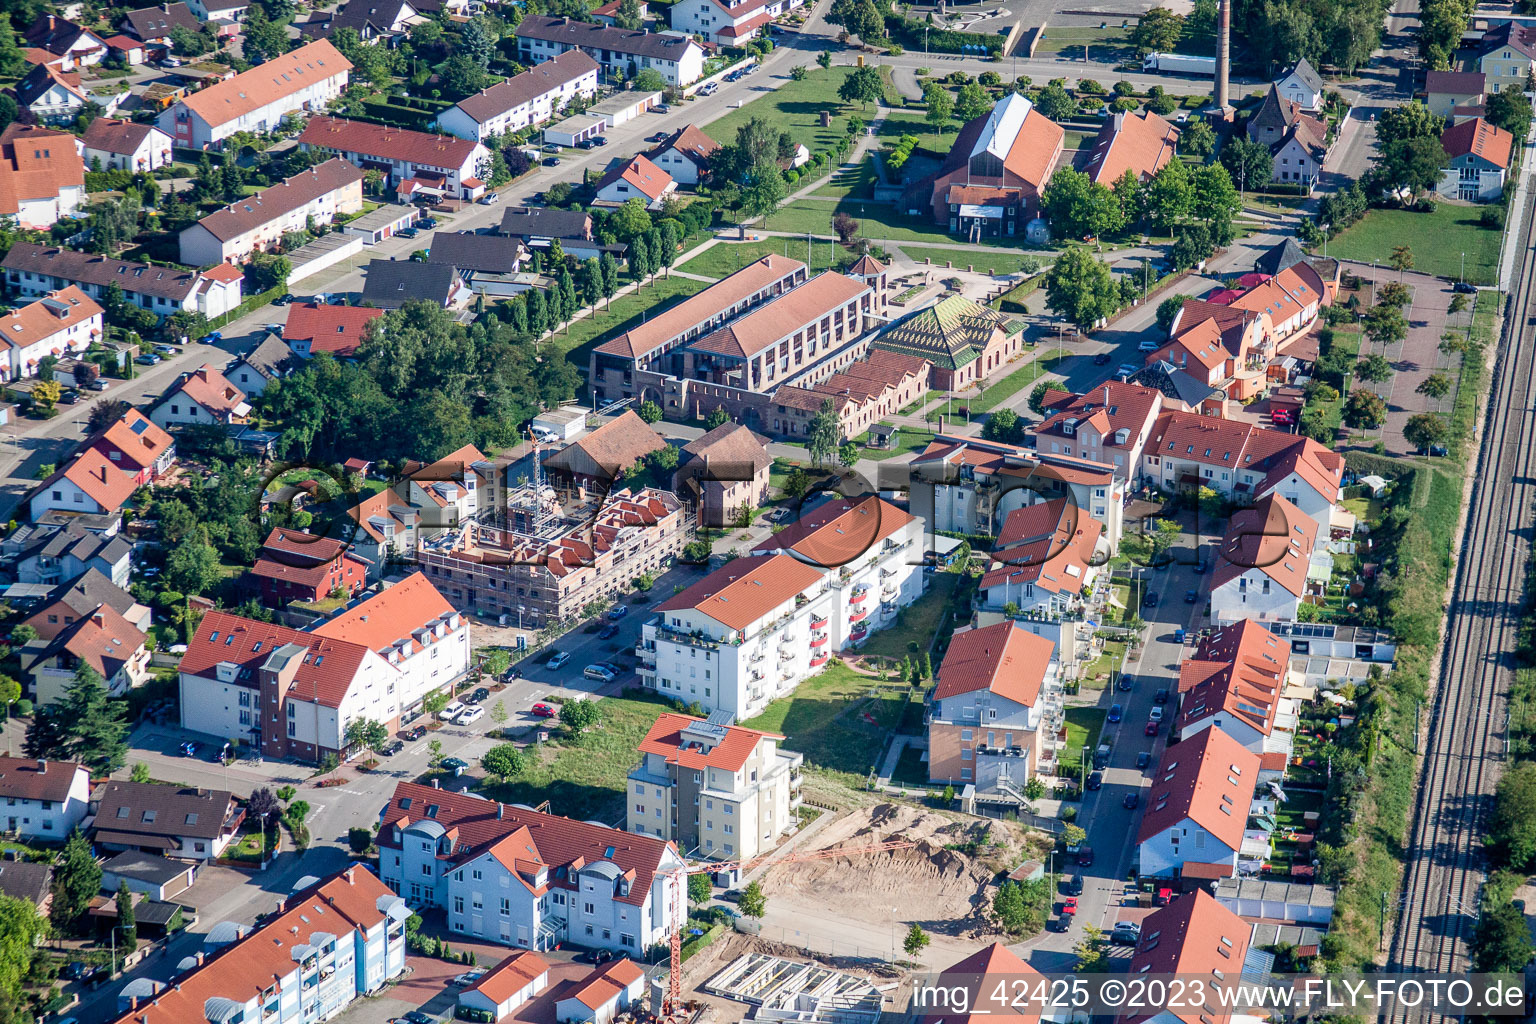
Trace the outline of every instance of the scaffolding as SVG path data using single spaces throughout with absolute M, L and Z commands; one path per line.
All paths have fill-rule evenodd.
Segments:
M 730 999 L 755 1005 L 754 1020 L 803 1024 L 877 1024 L 881 1016 L 884 998 L 881 989 L 866 980 L 816 964 L 800 963 L 762 953 L 751 953 L 734 961 L 711 978 L 704 986 L 705 991 Z

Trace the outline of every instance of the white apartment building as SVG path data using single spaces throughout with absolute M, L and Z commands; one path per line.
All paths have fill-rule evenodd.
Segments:
M 671 13 L 671 25 L 674 30 L 704 37 L 708 41 L 721 46 L 740 46 L 748 42 L 775 18 L 799 6 L 804 0 L 746 0 L 733 4 L 719 0 L 680 0 L 673 7 Z
M 226 138 L 242 130 L 264 134 L 275 130 L 288 113 L 322 111 L 345 90 L 351 65 L 328 40 L 317 40 L 240 74 L 186 96 L 160 114 L 157 121 L 159 128 L 176 140 L 176 145 L 194 150 L 216 148 Z
M 1235 874 L 1261 761 L 1219 728 L 1208 728 L 1186 741 L 1166 749 L 1159 761 L 1138 831 L 1139 872 L 1142 877 L 1179 877 L 1191 863 L 1202 865 L 1202 877 Z
M 6 283 L 24 296 L 42 296 L 73 284 L 99 303 L 110 286 L 116 283 L 129 302 L 163 317 L 179 311 L 199 312 L 211 319 L 239 306 L 242 299 L 243 274 L 236 268 L 221 264 L 201 272 L 123 260 L 67 248 L 19 241 L 12 246 L 0 267 L 5 273 Z
M 450 931 L 487 941 L 543 951 L 563 943 L 640 955 L 652 944 L 666 941 L 686 917 L 686 865 L 671 842 L 489 800 L 402 781 L 381 813 L 378 840 L 382 877 L 415 907 L 443 907 Z
M 74 216 L 85 203 L 84 164 L 80 156 L 78 139 L 71 134 L 13 123 L 0 134 L 0 217 L 13 217 L 19 227 L 47 230 L 60 219 Z
M 137 123 L 119 119 L 100 117 L 92 121 L 83 136 L 83 157 L 88 167 L 96 160 L 103 170 L 119 169 L 148 172 L 172 162 L 173 139 L 155 125 Z
M 35 376 L 40 361 L 49 356 L 69 355 L 84 352 L 92 342 L 100 339 L 103 332 L 103 309 L 76 286 L 68 286 L 0 317 L 0 337 L 3 341 L 5 370 L 8 381 Z
M 363 170 L 343 159 L 332 159 L 213 213 L 182 230 L 179 236 L 181 262 L 195 266 L 209 266 L 222 262 L 242 262 L 255 252 L 273 247 L 284 234 L 305 229 L 311 218 L 318 224 L 328 224 L 337 216 L 362 210 Z
M 490 154 L 479 142 L 450 135 L 439 135 L 326 116 L 311 117 L 297 141 L 304 150 L 333 154 L 365 170 L 376 169 L 384 173 L 386 182 L 406 194 L 434 194 L 451 198 L 475 199 L 483 192 L 484 180 L 489 176 Z M 410 188 L 400 188 L 409 182 Z
M 364 718 L 384 723 L 391 733 L 397 729 L 402 712 L 418 707 L 425 696 L 452 684 L 470 670 L 469 622 L 449 605 L 422 574 L 416 573 L 303 632 L 218 611 L 206 615 L 180 664 L 181 727 L 222 739 L 245 738 L 267 755 L 317 761 L 327 754 L 352 755 L 344 739 L 349 723 Z
M 796 809 L 801 805 L 800 772 L 803 755 L 779 748 L 784 736 L 729 725 L 729 712 L 718 712 L 707 720 L 672 712 L 660 716 L 640 745 L 641 761 L 628 775 L 627 827 L 631 832 L 656 835 L 707 858 L 750 859 L 773 848 L 777 839 L 797 822 Z
M 1323 585 L 1331 576 L 1332 560 L 1325 547 L 1318 544 L 1319 526 L 1294 505 L 1276 495 L 1262 497 L 1254 507 L 1237 511 L 1231 518 L 1211 573 L 1211 620 L 1221 626 L 1245 619 L 1264 621 L 1295 621 L 1300 604 L 1310 590 Z
M 6 831 L 27 837 L 58 841 L 65 840 L 86 815 L 89 804 L 89 770 L 82 764 L 73 762 L 38 760 L 0 756 L 0 824 Z
M 637 670 L 644 685 L 688 704 L 697 703 L 708 712 L 726 711 L 739 721 L 755 716 L 774 698 L 792 692 L 797 684 L 826 665 L 833 653 L 859 645 L 873 631 L 893 624 L 897 611 L 922 595 L 921 521 L 872 496 L 855 503 L 839 498 L 807 511 L 797 523 L 761 543 L 750 557 L 733 560 L 690 588 L 657 606 L 657 617 L 643 625 Z
M 658 71 L 669 85 L 687 86 L 702 76 L 705 57 L 704 49 L 689 36 L 683 34 L 630 30 L 542 15 L 529 15 L 516 28 L 520 59 L 526 62 L 542 61 L 573 49 L 581 49 L 602 66 L 605 75 L 615 81 L 628 80 L 645 67 Z
M 600 67 L 589 55 L 579 49 L 567 51 L 462 101 L 438 115 L 437 128 L 460 138 L 480 142 L 488 138 L 540 124 L 551 119 L 576 97 L 595 97 L 599 85 Z
M 152 998 L 133 998 L 109 1019 L 115 1024 L 183 1024 L 214 1019 L 260 1021 L 270 1024 L 305 1024 L 332 1019 L 359 996 L 374 994 L 405 971 L 406 945 L 405 922 L 411 913 L 402 900 L 364 866 L 354 865 L 276 901 L 278 911 L 254 928 L 231 921 L 217 923 L 200 950 L 185 959 L 172 984 L 161 988 Z

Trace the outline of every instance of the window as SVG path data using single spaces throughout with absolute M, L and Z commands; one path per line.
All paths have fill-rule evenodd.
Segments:
M 462 896 L 455 896 L 453 909 L 455 914 L 463 914 L 464 910 L 464 902 Z

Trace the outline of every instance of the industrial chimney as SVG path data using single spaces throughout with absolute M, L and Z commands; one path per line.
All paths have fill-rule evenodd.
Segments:
M 1219 11 L 1216 43 L 1214 101 L 1218 116 L 1223 120 L 1229 120 L 1234 113 L 1229 103 L 1230 38 L 1231 16 L 1231 0 L 1219 0 Z

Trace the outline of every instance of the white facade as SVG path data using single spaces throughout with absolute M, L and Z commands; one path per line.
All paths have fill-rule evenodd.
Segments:
M 178 311 L 199 312 L 211 319 L 239 306 L 242 300 L 242 278 L 237 275 L 222 275 L 218 278 L 200 274 L 193 286 L 179 299 L 135 289 L 135 282 L 145 276 L 163 273 L 163 268 L 155 268 L 145 264 L 130 264 L 124 273 L 113 279 L 122 290 L 126 300 L 163 318 Z M 60 275 L 7 267 L 5 275 L 7 284 L 25 297 L 41 297 L 73 283 L 98 303 L 104 298 L 106 286 Z
M 1282 98 L 1298 104 L 1304 111 L 1315 112 L 1322 108 L 1324 100 L 1323 90 L 1309 81 L 1294 68 L 1292 71 L 1274 83 Z
M 1268 487 L 1255 491 L 1253 496 L 1257 500 L 1272 494 L 1278 495 L 1295 505 L 1322 530 L 1321 536 L 1326 537 L 1335 504 L 1341 497 L 1341 493 L 1326 494 L 1319 491 L 1297 472 L 1293 471 L 1284 477 L 1272 482 Z
M 85 816 L 89 805 L 89 771 L 82 765 L 66 762 L 44 762 L 47 773 L 69 773 L 72 777 L 64 800 L 46 800 L 14 795 L 8 791 L 4 780 L 0 780 L 0 826 L 21 836 L 60 841 L 65 840 Z M 35 774 L 35 767 L 26 770 L 29 776 Z M 35 762 L 18 762 L 34 766 Z M 17 774 L 7 769 L 7 774 Z
M 78 186 L 72 185 L 61 185 L 55 195 L 46 197 L 18 198 L 19 211 L 16 216 L 17 225 L 28 228 L 48 229 L 59 220 L 76 216 L 85 203 L 85 190 L 83 184 Z
M 318 223 L 329 224 L 336 216 L 356 212 L 362 208 L 362 191 L 360 178 L 326 192 L 294 209 L 277 214 L 271 219 L 228 239 L 220 239 L 199 222 L 182 230 L 179 237 L 181 263 L 193 266 L 206 266 L 229 261 L 241 262 L 255 252 L 269 248 L 278 242 L 285 233 L 304 229 L 311 216 Z
M 1310 186 L 1315 183 L 1322 168 L 1321 162 L 1307 146 L 1303 146 L 1293 134 L 1274 152 L 1272 170 L 1272 181 L 1294 184 L 1300 183 Z
M 353 152 L 341 147 L 321 146 L 303 142 L 302 148 L 324 154 L 334 154 L 349 163 L 359 166 L 387 169 L 387 179 L 390 185 L 398 185 L 422 172 L 445 177 L 450 197 L 476 198 L 483 190 L 480 186 L 464 187 L 465 179 L 475 179 L 483 185 L 482 173 L 488 172 L 490 158 L 488 150 L 482 145 L 476 144 L 462 162 L 456 166 L 448 166 L 415 162 L 385 154 Z
M 478 104 L 471 103 L 475 96 L 438 114 L 437 125 L 443 131 L 461 138 L 482 141 L 489 137 L 538 125 L 551 119 L 573 99 L 580 96 L 595 97 L 598 87 L 598 68 L 594 66 L 574 79 L 560 83 L 530 98 L 519 100 L 496 112 L 481 111 Z M 469 103 L 477 109 L 474 115 L 464 108 Z M 536 68 L 524 74 L 535 74 Z
M 1263 568 L 1251 568 L 1211 591 L 1211 620 L 1219 625 L 1227 625 L 1246 618 L 1258 621 L 1295 621 L 1301 598 L 1271 578 Z
M 32 100 L 27 106 L 41 123 L 59 123 L 72 119 L 85 105 L 85 98 L 78 92 L 56 81 Z
M 773 19 L 799 6 L 802 0 L 772 0 L 766 3 L 745 2 L 731 6 L 711 0 L 680 0 L 671 9 L 671 25 L 674 30 L 702 36 L 718 45 L 739 46 L 749 41 Z
M 627 78 L 631 65 L 638 71 L 650 67 L 659 72 L 668 85 L 687 86 L 702 76 L 705 57 L 703 49 L 691 40 L 676 61 L 605 49 L 587 51 L 602 67 L 605 75 L 615 78 Z M 519 55 L 525 62 L 546 60 L 578 46 L 558 41 L 519 37 Z
M 172 137 L 157 127 L 153 127 L 130 155 L 85 147 L 83 154 L 85 164 L 89 168 L 93 159 L 98 159 L 103 170 L 121 169 L 147 172 L 172 163 Z
M 659 167 L 670 175 L 678 185 L 697 185 L 701 178 L 701 168 L 690 155 L 684 153 L 675 147 L 669 147 L 648 157 Z
M 5 369 L 8 379 L 13 380 L 35 376 L 36 368 L 42 359 L 53 354 L 68 355 L 82 353 L 88 349 L 93 339 L 100 338 L 103 332 L 103 313 L 98 311 L 45 336 L 35 337 L 23 343 L 7 342 L 3 356 Z
M 189 104 L 189 99 L 200 105 L 197 94 L 178 102 L 160 114 L 157 120 L 158 127 L 177 141 L 176 145 L 192 149 L 216 148 L 221 141 L 242 130 L 264 134 L 274 130 L 288 113 L 324 111 L 330 102 L 338 98 L 347 85 L 350 63 L 340 60 L 334 73 L 317 77 L 310 75 L 294 90 L 241 114 L 214 121 L 209 118 L 221 115 L 200 113 Z M 203 92 L 233 88 L 243 76 L 237 77 Z M 262 74 L 263 66 L 243 74 Z M 196 4 L 189 4 L 196 14 Z
M 1437 191 L 1442 196 L 1470 202 L 1498 199 L 1502 194 L 1506 179 L 1506 170 L 1475 153 L 1466 153 L 1452 158 L 1448 167 L 1444 169 Z
M 1144 877 L 1172 877 L 1179 873 L 1186 862 L 1205 864 L 1228 864 L 1235 876 L 1238 852 L 1187 816 L 1175 825 L 1143 841 L 1139 846 L 1139 874 Z M 1246 815 L 1249 808 L 1243 807 L 1239 812 Z

